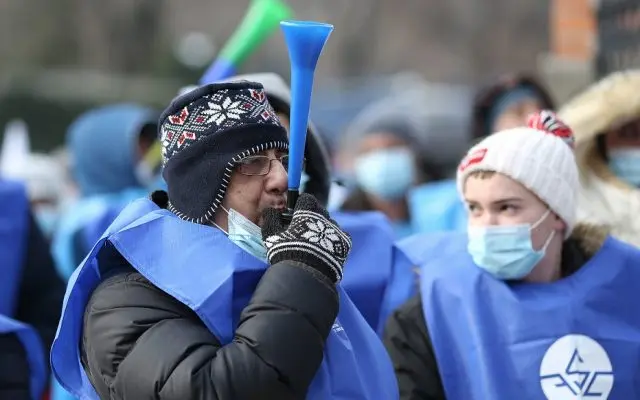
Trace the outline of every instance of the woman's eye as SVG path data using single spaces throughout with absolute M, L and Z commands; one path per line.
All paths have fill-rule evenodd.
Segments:
M 480 213 L 481 210 L 480 209 L 477 205 L 473 204 L 468 204 L 467 206 L 468 212 L 472 214 L 476 214 Z
M 515 212 L 517 209 L 518 208 L 514 205 L 506 204 L 501 206 L 501 211 L 506 212 Z

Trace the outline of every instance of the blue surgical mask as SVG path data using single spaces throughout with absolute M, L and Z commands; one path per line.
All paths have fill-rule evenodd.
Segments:
M 504 226 L 468 227 L 468 251 L 472 257 L 475 264 L 496 278 L 502 280 L 519 280 L 528 275 L 544 256 L 547 248 L 556 231 L 551 232 L 542 249 L 538 250 L 533 249 L 531 231 L 537 227 L 551 213 L 548 209 L 539 220 L 532 225 L 527 224 Z
M 396 200 L 404 197 L 408 190 L 414 183 L 416 179 L 416 171 L 414 163 L 414 158 L 410 150 L 403 148 L 392 148 L 390 149 L 380 150 L 359 156 L 355 161 L 355 177 L 360 187 L 366 192 L 385 200 Z
M 608 155 L 609 161 L 609 166 L 611 170 L 618 178 L 632 186 L 636 187 L 640 187 L 640 148 L 627 148 L 623 149 L 614 149 L 610 150 Z
M 233 209 L 231 207 L 228 211 L 228 238 L 241 248 L 262 261 L 267 262 L 267 252 L 262 239 L 261 228 Z
M 40 207 L 34 211 L 34 216 L 37 222 L 40 229 L 47 238 L 50 238 L 53 234 L 57 225 L 59 217 L 58 213 L 55 209 L 47 207 Z

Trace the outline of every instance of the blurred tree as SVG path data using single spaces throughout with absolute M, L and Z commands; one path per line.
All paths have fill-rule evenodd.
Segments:
M 373 73 L 415 70 L 431 80 L 457 81 L 479 83 L 488 77 L 504 71 L 535 68 L 537 55 L 548 50 L 548 0 L 400 0 L 392 1 L 370 0 L 285 0 L 292 4 L 297 18 L 324 20 L 337 26 L 320 61 L 317 76 L 369 75 Z M 0 0 L 0 68 L 21 65 L 62 65 L 119 72 L 151 74 L 156 73 L 192 74 L 177 66 L 171 56 L 171 44 L 187 31 L 207 31 L 220 47 L 240 21 L 250 1 L 191 0 Z M 276 33 L 265 46 L 248 60 L 247 69 L 267 65 L 286 71 L 288 62 L 282 36 Z
M 90 60 L 94 60 L 102 67 L 106 67 L 112 71 L 132 73 L 146 72 L 151 69 L 159 51 L 164 51 L 162 38 L 163 34 L 162 23 L 164 18 L 165 0 L 113 0 L 109 1 L 95 0 L 74 0 L 81 18 L 84 22 L 79 28 L 78 37 L 85 37 L 93 39 L 84 44 L 84 57 Z

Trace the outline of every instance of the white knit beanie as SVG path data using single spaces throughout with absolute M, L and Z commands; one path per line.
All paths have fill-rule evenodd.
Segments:
M 546 203 L 553 212 L 563 219 L 567 226 L 565 238 L 569 237 L 576 223 L 577 199 L 579 187 L 578 169 L 573 151 L 573 136 L 571 130 L 556 117 L 554 113 L 545 110 L 535 114 L 530 118 L 528 126 L 506 130 L 491 135 L 470 149 L 458 168 L 457 177 L 457 184 L 460 195 L 463 199 L 464 185 L 468 176 L 475 171 L 492 171 L 501 173 L 519 182 Z

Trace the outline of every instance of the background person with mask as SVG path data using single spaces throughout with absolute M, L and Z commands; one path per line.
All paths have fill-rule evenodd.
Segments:
M 472 105 L 471 137 L 474 141 L 479 140 L 495 132 L 526 125 L 528 116 L 543 109 L 554 110 L 555 106 L 553 100 L 547 90 L 535 78 L 522 74 L 511 74 L 503 77 L 478 91 Z
M 640 247 L 640 196 L 640 98 L 637 94 L 640 89 L 640 69 L 615 73 L 594 84 L 563 106 L 559 112 L 560 117 L 574 130 L 576 137 L 576 154 L 580 170 L 581 184 L 578 213 L 580 219 L 594 223 L 605 224 L 611 227 L 614 236 Z
M 21 176 L 15 178 L 23 180 L 26 186 L 32 210 L 39 227 L 47 239 L 50 240 L 57 227 L 58 221 L 63 210 L 64 203 L 65 181 L 65 172 L 63 166 L 53 157 L 48 155 L 35 153 L 31 153 L 26 157 Z
M 430 166 L 422 156 L 422 139 L 414 126 L 399 115 L 394 118 L 387 118 L 373 123 L 366 129 L 357 133 L 358 138 L 350 138 L 355 156 L 353 163 L 353 176 L 356 187 L 342 205 L 341 211 L 378 211 L 384 214 L 391 222 L 397 237 L 401 238 L 413 233 L 410 211 L 407 202 L 407 194 L 411 188 L 427 180 L 439 180 L 439 171 Z
M 342 216 L 332 213 L 340 222 L 353 221 L 342 225 L 358 245 L 349 262 L 361 253 L 365 260 L 354 265 L 348 265 L 345 286 L 369 322 L 380 333 L 389 314 L 415 293 L 415 266 L 384 239 L 385 232 L 379 235 L 381 240 L 362 244 L 356 241 L 362 236 L 367 237 L 373 230 L 362 221 L 365 215 L 381 212 L 391 225 L 386 235 L 401 238 L 419 231 L 451 229 L 455 220 L 447 210 L 462 208 L 455 193 L 455 183 L 443 179 L 455 170 L 459 158 L 466 148 L 463 113 L 454 106 L 465 105 L 465 95 L 447 89 L 443 93 L 434 90 L 407 91 L 398 96 L 392 96 L 372 105 L 361 113 L 352 124 L 342 144 L 343 160 L 353 159 L 353 170 L 342 171 L 353 175 L 354 188 L 340 210 Z M 377 268 L 371 267 L 372 259 Z M 442 104 L 435 104 L 437 98 Z
M 449 179 L 455 172 L 457 162 L 467 149 L 468 141 L 466 129 L 471 105 L 471 92 L 465 87 L 427 85 L 416 89 L 409 88 L 384 98 L 370 105 L 357 116 L 347 130 L 338 155 L 340 173 L 348 178 L 353 193 L 344 203 L 343 210 L 375 209 L 383 212 L 393 221 L 398 237 L 433 229 L 449 229 L 454 223 L 446 210 L 459 203 L 455 193 L 455 185 Z M 390 153 L 391 164 L 379 159 Z
M 576 220 L 577 193 L 579 189 L 578 170 L 572 150 L 573 140 L 570 130 L 550 112 L 544 111 L 532 118 L 530 126 L 498 132 L 474 146 L 460 164 L 457 180 L 460 193 L 468 207 L 469 233 L 453 233 L 439 242 L 427 242 L 432 236 L 410 238 L 400 246 L 420 268 L 420 296 L 415 297 L 393 314 L 387 325 L 385 343 L 394 362 L 402 399 L 457 400 L 569 398 L 596 396 L 603 398 L 634 398 L 637 392 L 638 356 L 640 344 L 640 309 L 627 306 L 636 299 L 640 278 L 640 250 L 610 237 L 603 227 L 580 224 Z M 589 376 L 589 380 L 576 381 L 576 369 Z M 433 257 L 433 248 L 440 249 L 438 257 Z
M 115 104 L 91 110 L 77 118 L 69 128 L 67 138 L 72 174 L 79 191 L 79 198 L 63 215 L 54 236 L 52 250 L 61 276 L 68 278 L 123 207 L 135 199 L 146 196 L 152 190 L 149 186 L 155 182 L 154 177 L 141 171 L 149 171 L 139 166 L 157 138 L 157 111 L 135 104 Z
M 25 122 L 20 120 L 9 121 L 5 129 L 0 156 L 0 175 L 6 179 L 13 179 L 21 182 L 25 185 L 31 209 L 40 229 L 47 239 L 50 239 L 56 227 L 64 201 L 66 185 L 66 171 L 61 162 L 53 156 L 46 154 L 32 152 L 28 128 Z

